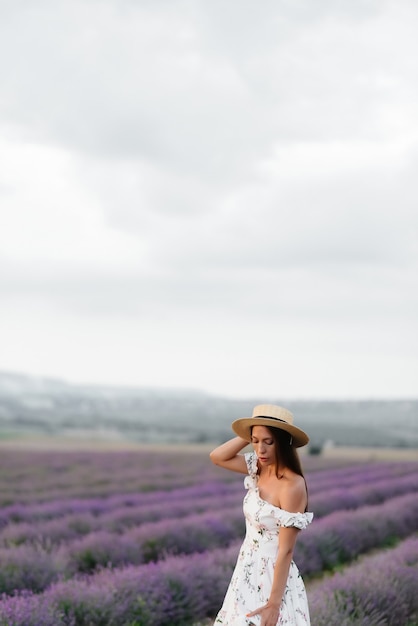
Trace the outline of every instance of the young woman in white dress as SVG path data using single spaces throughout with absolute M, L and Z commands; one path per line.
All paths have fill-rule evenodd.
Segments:
M 232 428 L 238 436 L 217 447 L 209 454 L 212 462 L 227 469 L 247 475 L 244 482 L 248 491 L 244 499 L 244 511 L 246 522 L 246 535 L 222 606 L 215 620 L 215 626 L 306 626 L 310 625 L 308 604 L 304 584 L 293 558 L 293 552 L 299 532 L 311 522 L 313 514 L 307 512 L 308 499 L 306 483 L 296 448 L 308 444 L 309 438 L 305 432 L 293 424 L 293 415 L 285 409 L 272 405 L 259 405 L 254 408 L 252 417 L 239 419 L 233 422 Z M 239 454 L 251 442 L 254 451 L 246 454 Z

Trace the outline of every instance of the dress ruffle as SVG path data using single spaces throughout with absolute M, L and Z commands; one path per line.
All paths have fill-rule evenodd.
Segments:
M 313 512 L 299 513 L 292 513 L 282 509 L 275 507 L 274 517 L 280 522 L 280 526 L 285 527 L 295 527 L 301 530 L 305 529 L 312 521 L 313 517 Z
M 258 459 L 256 453 L 254 452 L 249 452 L 244 455 L 247 466 L 249 477 L 254 478 L 256 478 L 258 469 L 257 464 Z M 245 480 L 244 483 L 245 485 Z

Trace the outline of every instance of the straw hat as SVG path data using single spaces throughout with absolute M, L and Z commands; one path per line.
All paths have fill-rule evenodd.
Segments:
M 291 412 L 279 406 L 265 404 L 256 406 L 253 411 L 252 417 L 242 418 L 235 420 L 232 424 L 232 428 L 235 433 L 247 441 L 251 441 L 251 426 L 261 425 L 280 429 L 288 432 L 292 437 L 292 446 L 299 447 L 306 445 L 309 441 L 308 435 L 301 429 L 293 425 L 293 416 Z

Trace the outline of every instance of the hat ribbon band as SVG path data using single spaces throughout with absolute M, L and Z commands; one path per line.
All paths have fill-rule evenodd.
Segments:
M 282 422 L 291 425 L 287 421 L 282 419 L 270 416 L 254 416 L 253 418 L 271 419 L 274 420 Z

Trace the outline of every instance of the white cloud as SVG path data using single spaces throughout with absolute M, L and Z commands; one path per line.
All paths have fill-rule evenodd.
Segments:
M 80 186 L 74 171 L 74 166 L 69 154 L 55 147 L 42 146 L 4 141 L 0 147 L 0 166 L 3 184 L 3 209 L 0 215 L 0 247 L 4 262 L 25 268 L 27 272 L 36 274 L 38 268 L 54 275 L 70 269 L 82 272 L 89 268 L 112 272 L 121 268 L 128 269 L 131 264 L 138 264 L 144 254 L 137 242 L 127 233 L 112 230 L 107 225 L 93 193 Z
M 417 249 L 416 176 L 417 151 L 416 4 L 409 0 L 378 2 L 265 2 L 262 9 L 249 2 L 101 2 L 5 3 L 0 10 L 0 125 L 3 137 L 0 142 L 0 291 L 3 300 L 0 323 L 1 367 L 96 381 L 192 386 L 244 395 L 414 395 L 416 390 Z

